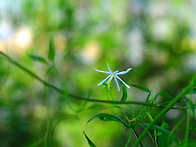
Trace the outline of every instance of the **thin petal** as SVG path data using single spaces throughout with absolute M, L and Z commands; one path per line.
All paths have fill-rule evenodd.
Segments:
M 126 71 L 122 71 L 116 74 L 116 75 L 120 75 L 128 73 L 131 69 L 132 71 L 132 68 L 128 68 Z
M 117 76 L 115 77 L 118 78 L 126 87 L 130 89 L 130 86 L 125 83 L 122 79 Z
M 112 80 L 114 76 L 109 75 L 111 76 L 110 77 L 107 82 L 107 84 Z
M 107 66 L 110 73 L 112 73 L 112 70 L 110 68 L 108 63 L 107 62 Z
M 120 90 L 120 88 L 117 80 L 115 76 L 114 75 L 114 79 L 116 83 L 118 90 L 119 92 Z
M 103 73 L 110 74 L 110 72 L 106 71 L 99 70 L 95 68 L 94 69 L 95 71 Z
M 96 86 L 99 86 L 105 82 L 107 79 L 108 81 L 108 77 L 109 79 L 111 75 L 110 75 L 108 76 L 107 76 L 104 80 L 97 84 L 99 85 Z

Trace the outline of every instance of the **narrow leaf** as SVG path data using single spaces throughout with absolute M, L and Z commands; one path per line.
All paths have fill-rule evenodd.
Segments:
M 146 98 L 145 103 L 148 103 L 151 95 L 151 93 L 150 91 Z
M 86 109 L 104 109 L 105 107 L 103 105 L 97 104 L 93 104 Z
M 152 115 L 151 117 L 150 113 L 147 113 L 148 119 L 149 117 L 150 122 L 154 121 L 153 120 Z
M 117 116 L 105 113 L 99 113 L 95 115 L 89 119 L 87 123 L 88 123 L 95 118 L 99 118 L 100 120 L 107 121 L 116 121 L 121 123 L 126 126 L 126 123 L 119 118 Z
M 154 124 L 151 128 L 152 130 L 161 132 L 162 133 L 168 136 L 170 135 L 172 136 L 170 137 L 176 141 L 177 144 L 178 142 L 178 141 L 176 137 L 177 136 L 172 135 L 174 134 L 171 135 L 170 132 L 170 131 L 162 127 L 155 125 Z M 142 126 L 146 127 L 150 125 L 149 123 L 146 123 L 142 124 Z
M 54 61 L 55 53 L 55 48 L 53 38 L 51 37 L 49 41 L 49 46 L 48 59 L 52 61 Z
M 28 54 L 28 55 L 30 58 L 31 59 L 35 61 L 41 62 L 47 64 L 47 62 L 43 57 L 35 55 Z
M 85 106 L 86 106 L 89 99 L 93 91 L 93 88 L 91 88 L 90 90 L 89 88 L 88 94 L 84 103 L 83 108 L 85 108 Z
M 97 147 L 95 145 L 88 137 L 85 133 L 86 132 L 83 132 L 85 136 L 85 137 L 87 140 L 90 147 Z
M 161 125 L 161 128 L 167 129 L 168 130 L 169 129 L 169 125 L 167 123 L 166 124 L 164 120 Z
M 157 94 L 157 95 L 161 96 L 170 100 L 173 100 L 173 97 L 167 93 L 165 92 L 161 92 Z
M 170 100 L 170 101 L 173 100 L 173 97 L 167 93 L 165 92 L 159 92 L 161 93 L 157 93 L 153 98 L 153 104 L 155 102 L 158 96 L 161 96 Z
M 147 88 L 139 85 L 131 84 L 132 86 L 143 91 L 147 92 L 148 93 L 152 93 L 150 92 L 152 91 Z
M 127 91 L 124 85 L 122 85 L 123 95 L 121 99 L 121 102 L 125 102 L 127 98 Z

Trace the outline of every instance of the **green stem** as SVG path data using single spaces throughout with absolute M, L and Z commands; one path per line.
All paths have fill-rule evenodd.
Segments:
M 168 137 L 167 142 L 167 146 L 170 146 L 170 143 L 169 145 L 171 136 L 173 133 L 180 125 L 185 119 L 185 114 L 184 116 L 175 126 L 171 131 Z
M 189 105 L 189 109 L 187 111 L 186 123 L 185 138 L 185 142 L 187 142 L 189 138 L 190 125 L 191 117 L 191 107 L 189 103 L 188 107 Z M 192 103 L 192 95 L 195 83 L 195 76 L 191 83 L 190 86 L 191 84 L 190 93 L 190 100 Z
M 192 118 L 191 127 L 194 128 L 195 128 L 195 120 L 194 122 L 195 118 L 195 108 L 192 112 L 193 114 L 192 113 Z M 190 138 L 192 138 L 194 131 L 195 130 L 191 129 L 190 136 Z
M 50 101 L 49 88 L 48 86 L 45 86 L 46 91 L 46 95 L 47 107 L 47 126 L 46 131 L 44 137 L 44 146 L 47 147 L 49 146 L 50 136 L 51 121 L 51 113 L 50 106 L 51 108 L 50 104 Z M 47 81 L 47 77 L 49 74 L 52 68 L 49 68 L 46 73 L 45 76 L 45 80 L 43 81 Z
M 187 110 L 186 123 L 185 136 L 185 142 L 187 142 L 189 137 L 190 123 L 190 121 L 191 117 L 190 119 L 191 115 L 191 110 L 189 109 Z
M 134 133 L 137 140 L 139 139 L 139 136 L 133 127 L 132 128 L 132 129 Z M 141 146 L 142 147 L 143 147 L 142 142 L 141 144 L 141 140 L 139 143 Z
M 131 131 L 129 131 L 129 137 L 127 142 L 125 146 L 126 147 L 128 147 L 129 143 L 130 143 L 132 138 L 131 133 Z
M 189 92 L 191 86 L 190 85 L 185 88 L 184 89 L 181 93 L 172 100 L 163 110 L 159 113 L 158 114 L 150 124 L 143 132 L 140 136 L 138 140 L 137 140 L 133 146 L 133 147 L 137 147 L 142 140 L 146 135 L 154 124 L 160 119 L 161 119 L 166 112 L 167 112 L 179 101 Z
M 2 55 L 5 59 L 21 69 L 25 72 L 27 73 L 34 78 L 46 86 L 50 87 L 51 88 L 52 88 L 58 92 L 63 94 L 64 93 L 63 90 L 62 90 L 47 82 L 42 79 L 34 73 L 14 60 L 7 55 L 0 51 L 0 55 Z M 127 104 L 142 105 L 154 107 L 160 108 L 164 108 L 167 107 L 162 105 L 156 104 L 150 104 L 141 102 L 133 101 L 128 101 L 124 102 L 118 101 L 111 101 L 95 99 L 90 99 L 89 97 L 88 101 L 91 102 L 107 103 L 112 104 Z M 67 94 L 71 97 L 77 100 L 82 100 L 86 101 L 86 97 L 77 96 L 73 94 Z M 169 109 L 173 109 L 184 110 L 188 109 L 188 107 L 172 107 Z
M 56 76 L 61 85 L 62 90 L 60 91 L 62 91 L 61 94 L 62 92 L 67 101 L 68 105 L 71 109 L 72 111 L 76 112 L 76 111 L 72 105 L 70 101 L 69 95 L 67 89 L 67 88 L 62 79 L 61 78 L 59 73 L 55 67 L 56 66 L 52 66 L 53 69 L 56 74 Z

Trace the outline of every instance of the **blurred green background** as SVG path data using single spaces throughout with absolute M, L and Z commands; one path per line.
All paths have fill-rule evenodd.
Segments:
M 168 93 L 172 96 L 176 96 L 189 82 L 195 72 L 196 66 L 196 21 L 195 17 L 196 9 L 196 1 L 192 0 L 185 1 L 181 0 L 166 1 L 162 0 L 36 0 L 0 0 L 0 49 L 9 55 L 23 65 L 33 71 L 43 79 L 48 66 L 31 60 L 27 54 L 39 55 L 45 58 L 47 58 L 49 36 L 53 35 L 56 48 L 56 53 L 55 64 L 70 93 L 81 96 L 87 96 L 89 88 L 93 88 L 92 98 L 107 100 L 109 95 L 106 89 L 101 86 L 97 87 L 97 83 L 104 79 L 105 75 L 94 71 L 93 68 L 107 70 L 107 62 L 113 70 L 123 71 L 132 66 L 133 70 L 127 74 L 120 77 L 127 83 L 141 85 L 150 88 L 153 94 L 164 91 Z M 0 58 L 0 143 L 3 147 L 18 146 L 28 146 L 42 137 L 46 128 L 47 116 L 45 87 L 40 83 L 16 67 Z M 97 146 L 107 147 L 109 146 L 116 147 L 123 146 L 128 138 L 128 134 L 122 125 L 114 122 L 103 122 L 96 120 L 86 126 L 87 120 L 95 114 L 99 112 L 105 112 L 121 116 L 116 109 L 96 109 L 83 111 L 77 114 L 77 119 L 71 115 L 75 114 L 67 107 L 65 99 L 55 91 L 50 90 L 52 120 L 64 117 L 66 118 L 56 125 L 53 135 L 53 142 L 50 146 L 57 146 L 74 147 L 79 146 L 84 147 L 88 146 L 82 131 L 85 131 Z M 170 110 L 164 118 L 169 125 L 170 131 L 183 115 L 183 112 L 175 110 Z M 146 94 L 132 87 L 128 92 L 128 100 L 139 101 L 145 101 Z M 112 90 L 115 95 L 115 100 L 120 100 L 122 92 L 118 93 L 115 83 L 112 83 Z M 49 82 L 60 88 L 57 78 L 51 74 Z M 174 133 L 182 139 L 183 126 Z M 76 100 L 73 105 L 78 108 L 84 103 Z M 151 146 L 150 139 L 145 140 L 146 145 Z M 161 109 L 154 109 L 154 116 Z M 89 103 L 88 106 L 92 106 L 96 103 Z M 159 102 L 164 101 L 160 97 Z

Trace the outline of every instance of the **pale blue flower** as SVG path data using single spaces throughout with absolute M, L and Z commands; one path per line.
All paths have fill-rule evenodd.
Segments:
M 126 87 L 130 89 L 130 86 L 125 83 L 118 75 L 122 75 L 127 73 L 131 70 L 133 69 L 131 68 L 129 68 L 125 71 L 117 72 L 119 71 L 112 72 L 112 70 L 110 68 L 108 62 L 107 65 L 109 71 L 105 71 L 99 70 L 95 68 L 94 69 L 95 71 L 103 73 L 109 74 L 104 80 L 97 84 L 99 85 L 96 86 L 99 86 L 105 82 L 108 84 L 114 77 L 114 79 L 118 89 L 119 92 L 120 90 L 120 89 L 117 79 L 121 81 Z

